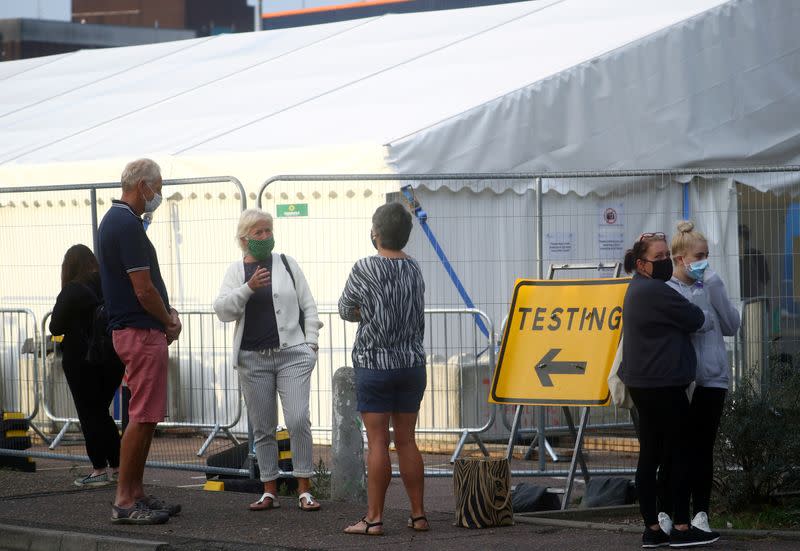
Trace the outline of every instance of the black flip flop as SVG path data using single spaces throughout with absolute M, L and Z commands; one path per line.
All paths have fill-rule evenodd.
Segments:
M 381 528 L 379 532 L 371 532 L 370 530 L 375 527 L 382 527 L 383 523 L 382 521 L 371 523 L 366 520 L 366 517 L 362 517 L 362 519 L 358 522 L 362 522 L 365 524 L 365 528 L 363 531 L 359 530 L 348 530 L 352 527 L 345 528 L 344 532 L 348 534 L 362 535 L 373 536 L 381 536 L 384 534 L 382 528 Z
M 427 518 L 423 515 L 424 516 L 413 517 L 409 517 L 407 524 L 408 528 L 412 529 L 416 531 L 420 531 L 422 532 L 430 530 L 430 526 Z M 416 523 L 420 521 L 425 521 L 426 525 L 424 528 L 420 528 L 416 527 Z

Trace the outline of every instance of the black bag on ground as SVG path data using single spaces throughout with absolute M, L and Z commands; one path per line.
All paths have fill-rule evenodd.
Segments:
M 206 461 L 208 466 L 213 467 L 237 469 L 246 468 L 246 464 L 248 457 L 249 446 L 247 442 L 243 442 L 209 456 Z M 208 479 L 218 476 L 210 473 L 206 475 Z M 231 475 L 221 475 L 220 478 L 226 478 Z
M 514 513 L 530 512 L 554 510 L 560 510 L 561 504 L 558 495 L 547 492 L 547 488 L 526 483 L 519 483 L 515 487 L 512 493 L 512 505 Z
M 581 501 L 580 508 L 587 508 L 622 505 L 634 503 L 636 498 L 636 493 L 634 484 L 630 479 L 622 477 L 592 477 L 586 486 L 584 497 Z

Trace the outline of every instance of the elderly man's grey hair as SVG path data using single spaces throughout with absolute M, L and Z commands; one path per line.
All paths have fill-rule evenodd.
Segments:
M 122 173 L 121 178 L 122 187 L 123 191 L 132 191 L 138 181 L 143 180 L 148 184 L 154 184 L 157 180 L 161 178 L 161 173 L 159 165 L 151 159 L 143 158 L 128 163 Z

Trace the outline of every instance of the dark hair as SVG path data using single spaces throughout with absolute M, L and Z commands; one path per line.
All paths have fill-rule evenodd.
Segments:
M 72 281 L 85 282 L 89 279 L 89 276 L 99 270 L 99 264 L 93 252 L 86 246 L 82 244 L 78 244 L 70 247 L 66 252 L 62 263 L 61 276 L 61 282 L 62 288 Z
M 650 243 L 657 240 L 651 239 L 642 239 L 636 241 L 632 247 L 626 251 L 624 258 L 624 262 L 623 266 L 626 273 L 631 274 L 635 269 L 636 261 L 643 258 L 649 248 Z
M 409 211 L 400 203 L 392 202 L 378 207 L 372 217 L 373 228 L 378 237 L 383 248 L 398 251 L 402 250 L 407 244 L 412 227 L 412 217 Z

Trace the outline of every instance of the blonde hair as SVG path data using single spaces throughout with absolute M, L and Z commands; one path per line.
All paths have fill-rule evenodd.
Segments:
M 269 213 L 257 208 L 251 208 L 245 210 L 241 213 L 237 228 L 236 240 L 237 244 L 245 254 L 247 251 L 247 245 L 242 243 L 242 239 L 246 238 L 252 228 L 261 221 L 272 221 L 273 217 Z
M 674 261 L 676 255 L 683 256 L 692 246 L 698 242 L 708 243 L 703 233 L 695 229 L 694 222 L 688 221 L 679 221 L 676 228 L 677 230 L 671 241 L 671 253 Z
M 137 182 L 143 180 L 148 184 L 154 184 L 161 176 L 160 166 L 152 160 L 147 158 L 142 158 L 131 162 L 126 165 L 121 176 L 121 182 L 123 191 L 130 191 L 134 189 Z

